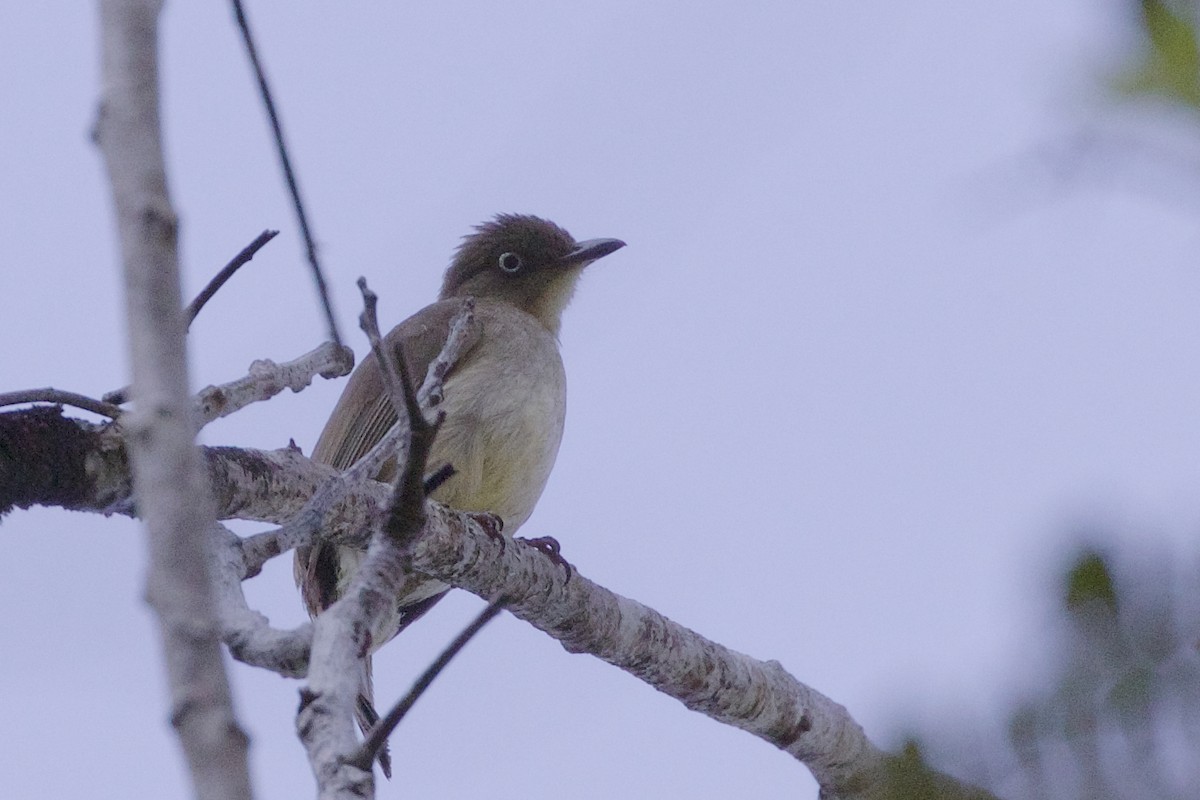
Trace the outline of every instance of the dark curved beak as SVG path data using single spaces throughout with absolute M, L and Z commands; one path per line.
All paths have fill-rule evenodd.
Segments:
M 560 259 L 559 263 L 564 266 L 584 265 L 610 254 L 625 246 L 625 242 L 612 238 L 598 238 L 577 242 L 576 247 Z

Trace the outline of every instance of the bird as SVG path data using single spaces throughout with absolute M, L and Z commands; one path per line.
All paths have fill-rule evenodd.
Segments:
M 497 516 L 504 535 L 511 536 L 530 516 L 546 484 L 557 455 L 565 422 L 566 380 L 558 340 L 562 317 L 582 272 L 589 264 L 626 246 L 620 239 L 600 238 L 576 241 L 567 231 L 549 220 L 526 214 L 499 214 L 464 237 L 444 275 L 438 299 L 394 327 L 384 338 L 384 352 L 403 352 L 411 376 L 419 382 L 442 348 L 465 297 L 473 298 L 478 335 L 444 378 L 442 409 L 445 415 L 428 460 L 431 469 L 448 463 L 454 471 L 430 496 L 456 510 Z M 379 441 L 397 419 L 379 363 L 369 354 L 353 373 L 312 451 L 312 459 L 340 470 L 348 469 Z M 340 598 L 365 555 L 365 550 L 322 543 L 296 550 L 294 574 L 309 613 L 313 618 Z M 427 612 L 450 588 L 421 575 L 407 576 L 395 609 L 372 632 L 372 652 Z M 364 659 L 356 715 L 364 735 L 379 720 L 372 699 L 371 654 Z M 397 466 L 392 458 L 374 478 L 390 482 Z M 390 778 L 390 757 L 384 748 L 379 758 L 384 774 Z

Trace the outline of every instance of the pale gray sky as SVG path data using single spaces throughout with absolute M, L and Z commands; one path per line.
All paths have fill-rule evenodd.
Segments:
M 1200 426 L 1196 192 L 1185 177 L 1147 185 L 1139 168 L 1111 155 L 1073 178 L 1032 155 L 1068 143 L 1081 130 L 1118 130 L 1195 159 L 1186 122 L 1151 110 L 1115 112 L 1096 83 L 1124 29 L 1115 2 L 1010 3 L 637 3 L 250 4 L 344 326 L 361 355 L 353 279 L 366 274 L 393 323 L 432 299 L 457 238 L 499 210 L 544 214 L 580 237 L 619 236 L 630 246 L 591 270 L 566 316 L 562 342 L 571 390 L 566 435 L 552 481 L 524 534 L 556 536 L 580 572 L 740 651 L 774 660 L 848 707 L 881 744 L 907 725 L 991 713 L 1046 670 L 1047 583 L 1061 566 L 1069 528 L 1096 519 L 1192 559 L 1184 541 L 1200 519 Z M 704 719 L 595 659 L 572 655 L 520 622 L 501 617 L 455 663 L 392 740 L 398 778 L 379 797 L 612 798 L 816 797 L 806 770 L 755 738 Z M 144 558 L 134 523 L 37 509 L 5 518 L 0 711 L 0 784 L 8 796 L 187 797 L 181 761 L 169 726 L 157 644 L 141 595 Z M 0 390 L 49 385 L 97 394 L 127 381 L 116 253 L 102 163 L 87 137 L 98 94 L 95 12 L 90 3 L 9 3 L 0 14 L 0 259 L 4 272 Z M 171 3 L 165 15 L 163 72 L 171 186 L 181 219 L 188 295 L 264 227 L 284 231 L 201 315 L 190 341 L 195 385 L 234 378 L 256 357 L 289 358 L 316 345 L 323 330 L 253 83 L 225 3 Z M 235 664 L 232 671 L 260 798 L 308 797 L 313 782 L 292 731 L 298 684 Z M 310 448 L 341 387 L 330 383 L 250 409 L 205 431 L 209 443 Z M 382 651 L 376 665 L 379 697 L 394 698 L 481 603 L 458 595 Z M 252 594 L 281 625 L 302 616 L 286 562 L 252 582 Z

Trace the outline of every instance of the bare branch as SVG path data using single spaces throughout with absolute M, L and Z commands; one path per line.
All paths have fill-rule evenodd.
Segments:
M 359 318 L 360 327 L 366 336 L 384 378 L 385 387 L 390 397 L 394 409 L 398 417 L 414 417 L 420 415 L 407 375 L 407 366 L 403 353 L 397 353 L 397 358 L 384 352 L 377 316 L 377 307 L 378 297 L 368 286 L 365 277 L 359 277 L 357 284 L 363 298 L 363 309 Z
M 298 182 L 294 172 L 284 139 L 281 122 L 270 90 L 242 4 L 239 0 L 232 0 L 235 16 L 254 70 L 262 99 L 271 125 L 278 153 L 306 248 L 307 255 L 327 323 L 330 341 L 341 346 L 342 342 L 333 311 L 328 288 L 318 259 L 317 250 L 298 187 Z
M 467 351 L 479 340 L 480 328 L 475 323 L 475 301 L 473 297 L 462 298 L 460 309 L 452 320 L 446 343 L 440 353 L 429 365 L 425 379 L 418 396 L 424 405 L 436 408 L 443 401 L 444 381 L 450 371 L 457 362 L 461 354 Z
M 45 402 L 74 406 L 116 420 L 123 412 L 119 406 L 72 392 L 46 387 L 43 388 L 0 393 L 0 407 L 24 403 Z
M 235 658 L 288 675 L 302 675 L 307 668 L 308 650 L 313 633 L 309 625 L 289 632 L 272 629 L 265 619 L 247 607 L 239 582 L 258 574 L 267 560 L 302 545 L 311 545 L 319 533 L 337 541 L 336 532 L 341 530 L 364 546 L 388 497 L 384 486 L 368 479 L 375 471 L 365 471 L 361 463 L 339 475 L 304 458 L 295 449 L 290 448 L 272 453 L 226 449 L 209 451 L 216 485 L 228 485 L 222 478 L 255 476 L 260 479 L 274 469 L 305 470 L 308 475 L 289 496 L 302 503 L 279 528 L 240 539 L 221 528 L 218 538 L 224 545 L 217 557 L 224 638 Z M 441 383 L 463 349 L 473 342 L 473 303 L 467 302 L 452 322 L 450 336 L 428 373 L 419 395 L 427 406 L 441 396 Z M 231 501 L 221 504 L 226 509 L 239 508 L 238 516 L 257 518 L 259 503 L 222 494 Z M 359 496 L 369 486 L 377 489 L 365 504 Z M 436 481 L 446 478 L 447 468 L 430 477 Z M 407 435 L 408 426 L 394 426 L 398 435 Z M 268 500 L 273 493 L 277 501 L 280 493 L 266 492 L 261 499 Z M 217 453 L 230 456 L 229 460 L 219 457 Z M 305 490 L 311 496 L 302 500 Z
M 299 509 L 277 529 L 253 535 L 243 540 L 243 551 L 248 578 L 258 573 L 267 560 L 297 547 L 311 545 L 318 532 L 330 529 L 333 510 L 338 507 L 352 490 L 357 491 L 377 473 L 382 464 L 390 458 L 405 459 L 407 453 L 408 421 L 406 415 L 398 420 L 384 437 L 362 458 L 335 480 L 328 479 L 321 483 Z M 444 379 L 463 352 L 475 343 L 479 333 L 474 317 L 474 301 L 468 297 L 452 321 L 448 338 L 441 351 L 431 364 L 418 396 L 423 414 L 429 414 L 442 400 Z M 428 478 L 424 492 L 430 493 L 453 472 L 451 467 L 444 465 Z M 251 501 L 246 507 L 257 508 L 259 504 Z M 242 517 L 263 520 L 262 516 Z
M 230 415 L 250 404 L 267 400 L 282 392 L 286 387 L 297 393 L 308 386 L 315 374 L 327 379 L 345 376 L 354 367 L 354 354 L 348 347 L 332 342 L 326 342 L 303 356 L 282 364 L 266 359 L 257 360 L 252 363 L 246 376 L 220 386 L 209 386 L 199 392 L 195 400 L 197 425 L 201 427 L 216 419 Z
M 255 575 L 270 558 L 297 547 L 311 545 L 318 532 L 333 529 L 344 531 L 363 521 L 356 513 L 353 521 L 345 520 L 345 513 L 338 514 L 343 520 L 340 524 L 330 521 L 335 508 L 346 510 L 343 504 L 348 492 L 358 491 L 377 474 L 383 463 L 393 457 L 401 461 L 407 459 L 408 419 L 405 415 L 400 417 L 385 436 L 365 456 L 344 472 L 338 480 L 325 479 L 291 517 L 267 519 L 259 508 L 272 502 L 271 495 L 265 494 L 230 505 L 238 505 L 246 515 L 240 518 L 282 522 L 281 528 L 253 535 L 243 540 L 243 549 L 248 577 Z M 475 323 L 473 299 L 467 297 L 452 321 L 446 343 L 428 369 L 418 396 L 423 415 L 431 413 L 442 400 L 444 379 L 461 355 L 477 341 L 479 329 Z M 425 490 L 428 494 L 452 474 L 450 465 L 442 465 L 428 480 Z M 364 536 L 360 543 L 367 544 Z
M 301 705 L 297 715 L 297 728 L 317 779 L 319 796 L 323 798 L 353 798 L 373 796 L 373 778 L 369 763 L 365 769 L 347 760 L 358 748 L 354 722 L 364 658 L 369 654 L 374 637 L 382 635 L 379 623 L 389 616 L 404 585 L 406 573 L 401 569 L 401 551 L 392 538 L 378 531 L 373 537 L 364 559 L 342 597 L 315 619 L 307 686 L 301 693 Z M 403 471 L 422 470 L 421 463 Z
M 220 647 L 210 565 L 209 530 L 213 517 L 212 503 L 194 442 L 187 386 L 184 319 L 180 299 L 177 247 L 177 222 L 168 197 L 159 118 L 157 30 L 161 2 L 153 0 L 101 0 L 103 96 L 96 132 L 111 182 L 124 266 L 136 408 L 121 418 L 132 460 L 139 514 L 146 522 L 150 555 L 146 597 L 158 615 L 172 698 L 172 721 L 180 735 L 197 796 L 203 800 L 251 798 L 247 758 L 247 740 L 234 715 Z
M 372 590 L 376 574 L 391 565 L 394 569 L 396 548 L 382 536 L 376 535 L 367 551 L 367 555 L 345 595 L 314 620 L 307 685 L 301 691 L 301 701 L 296 720 L 297 728 L 317 781 L 319 798 L 368 798 L 374 796 L 374 779 L 370 767 L 363 769 L 347 762 L 346 756 L 357 748 L 354 718 L 362 660 L 371 648 L 371 620 L 378 619 L 395 600 Z
M 296 548 L 310 544 L 321 530 L 333 506 L 344 497 L 348 488 L 343 477 L 337 476 L 324 483 L 295 516 L 279 527 L 251 535 L 241 540 L 242 564 L 243 570 L 240 580 L 256 576 L 268 560 Z
M 759 736 L 806 764 L 822 784 L 824 797 L 851 800 L 881 799 L 905 766 L 875 747 L 842 706 L 792 678 L 777 662 L 761 662 L 722 647 L 640 605 L 559 568 L 560 562 L 521 542 L 504 547 L 481 530 L 476 519 L 426 500 L 420 513 L 396 508 L 425 490 L 413 491 L 423 470 L 428 445 L 416 447 L 400 476 L 400 492 L 369 479 L 359 464 L 341 474 L 305 458 L 294 448 L 265 452 L 228 448 L 205 448 L 221 516 L 281 522 L 283 527 L 242 540 L 225 530 L 219 532 L 218 576 L 224 637 L 236 658 L 289 675 L 309 674 L 310 688 L 303 691 L 298 723 L 325 797 L 369 796 L 373 789 L 369 756 L 386 736 L 384 727 L 362 749 L 356 744 L 352 719 L 358 662 L 370 648 L 373 622 L 395 602 L 405 576 L 417 573 L 458 586 L 485 598 L 504 596 L 513 613 L 560 640 L 570 652 L 587 652 L 621 668 L 701 713 Z M 310 625 L 282 632 L 246 606 L 240 584 L 268 559 L 300 544 L 311 544 L 319 536 L 325 541 L 362 547 L 370 540 L 367 556 L 345 598 Z M 429 368 L 414 418 L 423 421 L 441 397 L 439 383 L 472 340 L 471 307 L 465 303 L 442 353 Z M 56 408 L 51 434 L 81 440 L 70 452 L 120 448 L 121 431 L 62 419 Z M 79 455 L 63 459 L 82 475 L 80 486 L 119 486 L 124 461 L 116 455 L 101 459 Z M 987 794 L 931 772 L 947 798 L 990 798 Z M 401 451 L 407 451 L 408 425 L 397 423 L 390 435 Z M 35 409 L 0 415 L 0 443 L 6 438 L 6 419 L 50 411 Z M 398 537 L 374 534 L 390 505 L 389 526 Z M 412 405 L 411 391 L 397 374 L 402 403 Z M 18 425 L 14 437 L 40 450 Z M 375 355 L 385 364 L 392 360 L 381 350 Z M 106 508 L 115 507 L 110 487 Z M 412 546 L 396 547 L 397 537 Z M 74 508 L 88 503 L 73 498 Z
M 230 260 L 209 282 L 204 288 L 191 302 L 185 310 L 186 324 L 188 329 L 202 309 L 216 293 L 240 268 L 251 260 L 255 254 L 279 233 L 279 231 L 265 230 Z
M 385 352 L 378 325 L 376 312 L 377 296 L 368 288 L 365 278 L 360 277 L 357 282 L 363 297 L 364 309 L 360 317 L 360 325 L 367 336 L 374 356 L 384 376 L 384 382 L 397 417 L 408 421 L 407 456 L 394 484 L 394 493 L 384 531 L 403 547 L 407 538 L 418 534 L 424 522 L 423 506 L 425 497 L 424 473 L 433 442 L 444 417 L 444 412 L 439 412 L 432 423 L 426 418 L 414 389 L 405 354 L 400 343 L 396 342 L 392 353 Z
M 241 266 L 251 260 L 258 250 L 278 234 L 278 231 L 266 230 L 230 260 L 192 301 L 185 311 L 186 325 L 190 330 L 190 325 L 207 302 Z M 128 401 L 130 387 L 126 386 L 106 393 L 103 397 L 103 401 L 119 405 Z
M 356 797 L 358 792 L 374 790 L 369 760 L 365 767 L 351 761 L 358 749 L 353 732 L 354 711 L 358 703 L 363 660 L 370 653 L 372 640 L 383 641 L 395 632 L 388 622 L 411 573 L 402 569 L 403 547 L 416 538 L 425 522 L 425 472 L 428 458 L 444 413 L 431 423 L 422 412 L 401 348 L 389 353 L 384 351 L 376 316 L 377 298 L 361 277 L 358 282 L 365 306 L 359 323 L 369 339 L 397 415 L 408 420 L 407 455 L 398 471 L 383 529 L 374 535 L 366 555 L 341 598 L 315 619 L 307 688 L 296 722 L 315 772 L 321 797 Z M 372 748 L 373 755 L 386 748 L 386 736 Z M 381 759 L 385 774 L 390 774 L 386 759 Z
M 241 539 L 222 525 L 214 524 L 212 534 L 216 551 L 215 564 L 217 595 L 223 638 L 233 657 L 245 663 L 268 669 L 289 677 L 302 677 L 306 674 L 313 633 L 312 623 L 306 623 L 290 631 L 273 628 L 265 616 L 251 609 L 246 601 L 242 585 L 247 572 Z
M 501 598 L 488 605 L 443 651 L 415 682 L 410 690 L 379 722 L 370 732 L 356 752 L 348 758 L 348 762 L 362 769 L 369 769 L 380 750 L 386 745 L 388 738 L 420 697 L 455 656 L 489 622 L 503 610 L 505 599 Z
M 471 517 L 427 500 L 425 530 L 406 558 L 385 558 L 378 566 L 395 576 L 413 570 L 488 598 L 507 595 L 509 611 L 560 640 L 569 652 L 588 652 L 621 668 L 713 719 L 748 731 L 781 748 L 810 767 L 829 798 L 878 798 L 894 768 L 894 759 L 875 748 L 843 707 L 792 678 L 777 662 L 761 662 L 722 647 L 642 606 L 596 585 L 577 572 L 568 579 L 561 567 L 534 547 L 514 541 L 501 548 Z M 18 457 L 26 451 L 47 452 L 67 477 L 78 474 L 67 507 L 98 510 L 113 507 L 128 483 L 120 435 L 107 427 L 63 418 L 59 409 L 42 407 L 0 414 L 0 503 L 13 487 L 5 477 L 41 469 Z M 283 522 L 296 514 L 319 487 L 339 479 L 332 467 L 313 463 L 291 448 L 267 452 L 229 448 L 205 448 L 220 516 Z M 391 494 L 387 485 L 370 480 L 338 489 L 339 495 L 318 526 L 325 540 L 363 547 L 382 517 Z M 237 656 L 282 671 L 270 654 L 257 655 L 253 646 Z M 233 588 L 246 564 L 238 560 L 222 580 L 223 592 Z M 990 798 L 966 786 L 944 796 Z M 265 632 L 261 636 L 300 637 L 307 631 Z M 352 723 L 347 722 L 346 748 L 354 748 Z M 354 652 L 345 654 L 351 669 L 357 662 Z M 39 501 L 21 493 L 25 505 Z M 957 785 L 942 775 L 938 784 Z
M 239 519 L 284 525 L 300 512 L 320 488 L 339 475 L 332 467 L 311 461 L 296 448 L 291 446 L 269 451 L 228 447 L 203 447 L 220 519 Z M 387 485 L 372 481 L 360 484 L 354 492 L 337 494 L 328 516 L 321 524 L 324 536 L 333 542 L 346 543 L 347 532 L 372 524 L 376 503 L 381 508 L 387 499 Z M 367 535 L 353 540 L 365 548 Z
M 844 707 L 795 679 L 776 661 L 763 662 L 728 649 L 668 619 L 648 607 L 596 585 L 577 572 L 568 579 L 556 563 L 535 548 L 518 541 L 502 546 L 483 532 L 474 518 L 428 501 L 428 522 L 420 539 L 406 551 L 412 557 L 404 566 L 486 598 L 506 596 L 506 610 L 559 640 L 568 652 L 588 653 L 618 667 L 712 719 L 747 731 L 782 749 L 807 766 L 822 786 L 822 797 L 832 800 L 864 800 L 886 797 L 891 758 L 872 744 Z M 988 794 L 941 776 L 956 792 L 945 797 L 990 798 Z
M 39 406 L 0 413 L 0 516 L 15 507 L 26 508 L 37 505 L 107 513 L 113 506 L 127 501 L 131 494 L 129 467 L 121 437 L 108 432 L 110 426 L 64 417 L 61 406 Z
M 444 380 L 463 353 L 469 350 L 478 340 L 480 333 L 474 314 L 474 298 L 463 298 L 460 309 L 451 322 L 449 335 L 440 353 L 430 364 L 418 396 L 424 414 L 430 414 L 444 400 Z M 347 478 L 353 481 L 365 479 L 377 474 L 384 463 L 393 457 L 402 462 L 407 453 L 408 421 L 406 415 L 399 415 L 397 421 L 384 437 L 347 471 Z

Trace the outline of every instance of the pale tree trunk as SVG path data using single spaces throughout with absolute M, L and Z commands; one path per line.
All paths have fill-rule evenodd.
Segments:
M 146 597 L 158 616 L 171 696 L 171 720 L 179 734 L 191 772 L 196 798 L 233 800 L 252 797 L 247 760 L 247 739 L 234 716 L 228 679 L 222 662 L 220 630 L 216 617 L 207 531 L 215 519 L 206 476 L 194 441 L 195 431 L 189 394 L 177 249 L 177 221 L 168 196 L 159 117 L 157 34 L 161 3 L 156 0 L 101 0 L 103 92 L 95 131 L 111 182 L 122 254 L 135 408 L 121 418 L 130 457 L 137 510 L 146 527 L 149 558 Z

